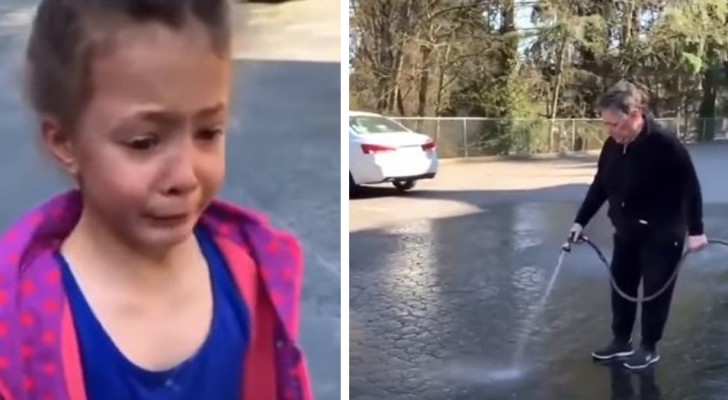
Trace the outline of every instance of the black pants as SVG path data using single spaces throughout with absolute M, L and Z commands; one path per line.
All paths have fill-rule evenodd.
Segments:
M 666 283 L 677 267 L 683 253 L 684 237 L 664 238 L 653 238 L 642 236 L 625 236 L 618 233 L 614 235 L 614 248 L 612 260 L 612 271 L 617 285 L 628 295 L 637 296 L 640 282 L 642 279 L 644 296 L 651 296 Z M 654 347 L 661 338 L 669 313 L 675 281 L 658 297 L 643 304 L 642 317 L 642 343 L 649 348 Z M 631 338 L 637 311 L 637 304 L 622 298 L 613 288 L 611 298 L 613 318 L 612 328 L 615 339 L 626 341 Z

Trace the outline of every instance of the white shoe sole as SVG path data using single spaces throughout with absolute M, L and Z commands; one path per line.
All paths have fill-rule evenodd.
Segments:
M 632 351 L 616 353 L 606 356 L 601 356 L 594 353 L 592 353 L 592 357 L 598 360 L 609 360 L 615 358 L 625 357 L 630 356 L 634 354 L 634 350 L 630 350 Z
M 629 369 L 631 370 L 635 370 L 644 369 L 660 360 L 660 356 L 658 354 L 657 356 L 650 360 L 645 364 L 637 365 L 629 365 L 626 363 L 623 364 L 624 367 Z

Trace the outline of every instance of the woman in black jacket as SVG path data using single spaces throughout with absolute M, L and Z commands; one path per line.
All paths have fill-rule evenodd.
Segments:
M 599 157 L 596 175 L 577 214 L 571 233 L 571 238 L 578 238 L 581 232 L 605 202 L 608 202 L 608 215 L 615 229 L 612 270 L 617 285 L 630 296 L 636 296 L 642 279 L 645 294 L 655 293 L 675 271 L 681 258 L 687 233 L 687 246 L 690 251 L 698 251 L 708 244 L 703 229 L 701 188 L 690 156 L 676 135 L 657 123 L 646 111 L 646 95 L 632 83 L 621 81 L 606 92 L 600 102 L 602 118 L 610 132 Z M 643 304 L 642 321 L 642 342 L 637 351 L 633 350 L 631 338 L 638 305 L 623 298 L 613 290 L 611 295 L 613 339 L 610 344 L 592 354 L 595 359 L 604 360 L 625 356 L 624 366 L 631 369 L 642 369 L 659 360 L 656 346 L 661 337 L 668 316 L 674 283 L 655 299 Z

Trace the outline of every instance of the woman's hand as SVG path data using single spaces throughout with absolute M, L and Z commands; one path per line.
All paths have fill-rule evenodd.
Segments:
M 708 245 L 708 241 L 707 237 L 704 233 L 703 235 L 689 236 L 688 239 L 688 250 L 691 252 L 698 252 L 704 248 Z

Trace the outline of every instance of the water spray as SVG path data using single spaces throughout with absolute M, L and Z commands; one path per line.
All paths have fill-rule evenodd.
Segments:
M 534 312 L 528 320 L 527 327 L 527 334 L 519 342 L 511 364 L 516 366 L 520 361 L 523 355 L 528 339 L 528 335 L 533 327 L 537 317 L 543 310 L 548 299 L 560 270 L 567 256 L 572 250 L 572 246 L 576 244 L 586 243 L 597 255 L 608 272 L 611 285 L 618 294 L 623 298 L 629 301 L 637 303 L 644 303 L 655 299 L 664 293 L 676 279 L 685 260 L 691 251 L 686 250 L 683 254 L 674 272 L 660 289 L 646 296 L 644 293 L 639 297 L 631 296 L 622 290 L 616 282 L 611 269 L 610 263 L 600 248 L 584 234 L 580 234 L 576 236 L 572 234 L 562 246 L 555 269 L 550 280 L 545 293 Z M 714 244 L 728 247 L 728 241 L 719 239 L 709 239 L 707 244 Z
M 562 246 L 556 265 L 550 278 L 545 292 L 536 306 L 526 320 L 525 331 L 518 342 L 509 367 L 502 369 L 489 369 L 485 372 L 479 370 L 473 366 L 463 369 L 469 371 L 476 370 L 479 377 L 486 374 L 489 382 L 518 380 L 525 372 L 521 364 L 524 353 L 529 341 L 530 333 L 536 324 L 537 319 L 542 313 L 554 286 L 562 266 L 567 256 L 571 252 L 574 245 L 585 243 L 594 251 L 608 272 L 611 285 L 620 296 L 629 301 L 637 303 L 643 303 L 653 300 L 663 294 L 675 280 L 685 260 L 693 252 L 686 250 L 683 254 L 674 272 L 660 289 L 646 296 L 637 297 L 631 296 L 624 292 L 617 284 L 612 273 L 610 263 L 600 248 L 585 235 L 581 234 L 575 237 L 573 234 Z M 708 244 L 728 247 L 728 241 L 719 239 L 709 239 Z M 460 376 L 465 373 L 458 369 L 454 374 Z

